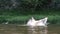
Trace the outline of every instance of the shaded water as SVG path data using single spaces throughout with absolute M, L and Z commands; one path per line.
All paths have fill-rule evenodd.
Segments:
M 13 25 L 13 24 L 6 24 L 6 25 L 0 24 L 0 34 L 32 34 L 33 33 L 33 34 L 40 34 L 40 32 L 41 30 L 39 29 L 40 27 L 32 28 L 36 30 L 33 30 L 31 28 L 29 29 L 29 27 L 26 26 L 18 26 L 18 25 Z M 49 25 L 46 31 L 48 31 L 48 33 L 47 34 L 60 34 L 60 25 Z M 30 30 L 30 31 L 29 31 Z

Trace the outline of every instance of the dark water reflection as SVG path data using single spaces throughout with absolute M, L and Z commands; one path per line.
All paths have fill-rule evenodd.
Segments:
M 26 26 L 19 26 L 21 25 L 17 26 L 19 25 L 8 24 L 4 25 L 0 24 L 0 34 L 45 34 L 45 33 L 50 34 L 60 34 L 60 25 L 49 25 L 47 29 L 46 27 L 46 29 L 42 27 L 43 28 L 39 27 L 33 27 L 33 28 Z M 47 31 L 48 31 L 49 32 L 47 32 Z M 44 32 L 44 33 L 43 33 L 43 32 Z

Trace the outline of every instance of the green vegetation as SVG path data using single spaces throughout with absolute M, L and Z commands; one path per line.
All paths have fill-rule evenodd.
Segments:
M 38 20 L 39 19 L 43 18 L 47 16 L 48 18 L 48 22 L 52 24 L 60 24 L 59 21 L 60 23 L 60 11 L 59 7 L 56 7 L 59 5 L 55 4 L 57 3 L 51 0 L 2 0 L 4 1 L 0 0 L 1 4 L 0 2 L 0 24 L 7 22 L 9 22 L 9 24 L 22 24 L 27 23 L 27 22 L 32 16 L 36 19 Z M 53 7 L 53 5 L 54 5 L 54 6 Z
M 60 17 L 59 12 L 56 12 L 55 10 L 55 13 L 52 9 L 51 12 L 46 13 L 48 12 L 47 11 L 45 12 L 40 11 L 42 12 L 40 13 L 34 13 L 36 14 L 30 13 L 26 13 L 24 16 L 24 13 L 21 14 L 17 11 L 18 12 L 14 11 L 10 11 L 6 10 L 8 11 L 4 10 L 2 11 L 6 11 L 1 13 L 0 14 L 0 25 L 2 23 L 9 22 L 9 24 L 26 24 L 29 19 L 33 16 L 34 18 L 38 20 L 39 19 L 41 19 L 45 17 L 48 17 L 48 22 L 52 24 L 60 24 Z

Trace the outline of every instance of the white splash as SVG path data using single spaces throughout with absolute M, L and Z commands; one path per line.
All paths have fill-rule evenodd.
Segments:
M 47 22 L 48 17 L 45 17 L 45 18 L 37 21 L 36 25 L 38 26 L 42 26 L 47 27 L 48 23 Z
M 48 17 L 43 18 L 45 19 L 35 20 L 32 16 L 32 19 L 29 19 L 28 23 L 27 21 L 27 26 L 44 26 L 44 27 L 48 25 L 47 21 Z
M 8 24 L 10 22 L 4 22 L 6 23 L 1 23 L 4 24 Z
M 47 22 L 48 17 L 46 17 L 44 19 L 36 20 L 33 17 L 31 19 L 29 19 L 29 21 L 27 22 L 27 26 L 29 26 L 27 30 L 28 30 L 28 34 L 47 34 L 47 25 L 49 24 Z M 43 26 L 38 28 L 38 27 L 36 28 L 36 26 Z M 37 32 L 37 31 L 39 31 Z M 39 29 L 39 30 L 38 30 Z M 37 30 L 37 31 L 36 31 Z
M 8 22 L 4 23 L 6 24 L 10 23 Z
M 29 21 L 27 23 L 28 26 L 35 26 L 35 24 L 36 22 L 34 18 L 32 16 L 32 19 L 29 19 Z

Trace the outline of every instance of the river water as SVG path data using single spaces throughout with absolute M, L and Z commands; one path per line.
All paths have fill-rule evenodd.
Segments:
M 47 28 L 43 27 L 33 27 L 33 28 L 26 26 L 19 25 L 13 24 L 0 24 L 0 34 L 60 34 L 60 25 L 49 25 Z

